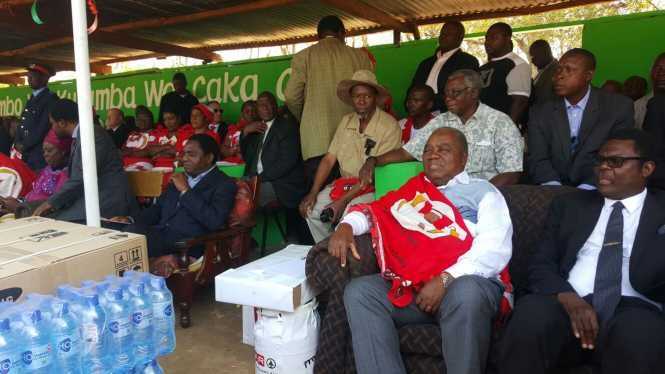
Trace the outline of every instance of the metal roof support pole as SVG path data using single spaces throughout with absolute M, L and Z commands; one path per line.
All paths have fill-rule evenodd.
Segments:
M 86 0 L 71 0 L 73 39 L 74 44 L 79 121 L 79 141 L 81 146 L 85 202 L 87 226 L 100 227 L 100 220 L 98 186 L 96 162 L 94 127 L 92 109 L 90 73 L 87 26 Z

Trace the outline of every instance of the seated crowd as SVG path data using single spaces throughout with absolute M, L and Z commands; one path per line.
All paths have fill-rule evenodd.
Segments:
M 94 125 L 100 210 L 106 224 L 146 235 L 150 258 L 175 254 L 174 242 L 218 230 L 225 225 L 235 202 L 236 183 L 217 168 L 219 162 L 245 164 L 244 178 L 259 177 L 258 206 L 278 205 L 286 214 L 288 241 L 324 245 L 342 268 L 358 253 L 354 237 L 369 233 L 381 273 L 355 278 L 346 287 L 343 300 L 351 332 L 356 369 L 360 373 L 407 373 L 400 352 L 399 325 L 438 324 L 447 373 L 485 373 L 496 319 L 506 322 L 494 362 L 499 373 L 548 373 L 560 367 L 591 363 L 603 373 L 661 373 L 665 365 L 665 255 L 665 70 L 665 52 L 653 62 L 650 81 L 635 75 L 624 82 L 608 81 L 600 89 L 591 85 L 598 62 L 591 51 L 574 47 L 555 60 L 548 42 L 538 39 L 528 51 L 538 75 L 531 77 L 531 65 L 513 52 L 512 27 L 496 22 L 485 34 L 486 65 L 460 49 L 466 31 L 461 22 L 449 21 L 442 27 L 437 51 L 418 65 L 404 103 L 408 116 L 398 122 L 388 104 L 390 94 L 375 76 L 373 57 L 366 51 L 344 46 L 345 29 L 340 19 L 330 15 L 319 22 L 317 43 L 293 56 L 291 78 L 285 90 L 285 106 L 280 107 L 274 94 L 267 91 L 244 103 L 237 124 L 226 124 L 220 102 L 201 103 L 188 89 L 185 74 L 175 73 L 172 82 L 175 90 L 162 98 L 156 122 L 147 106 L 136 107 L 133 122 L 119 108 L 106 112 L 106 128 Z M 6 119 L 0 127 L 1 209 L 4 214 L 45 216 L 76 222 L 85 221 L 80 134 L 76 103 L 50 93 L 46 84 L 53 71 L 44 65 L 30 65 L 29 82 L 33 92 L 21 119 Z M 499 187 L 521 183 L 572 190 L 552 202 L 543 235 L 529 265 L 529 292 L 513 303 L 508 267 L 513 250 L 511 213 Z M 374 177 L 376 167 L 408 161 L 421 161 L 424 171 L 398 189 L 375 200 Z M 141 210 L 130 188 L 126 171 L 162 170 L 168 183 L 155 203 Z

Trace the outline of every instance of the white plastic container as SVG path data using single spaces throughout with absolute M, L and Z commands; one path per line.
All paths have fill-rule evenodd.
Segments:
M 293 312 L 281 312 L 264 309 L 258 310 L 258 317 L 254 329 L 254 335 L 256 366 L 255 374 L 312 374 L 313 370 L 317 346 L 320 319 L 317 310 L 318 304 L 315 299 L 299 307 Z

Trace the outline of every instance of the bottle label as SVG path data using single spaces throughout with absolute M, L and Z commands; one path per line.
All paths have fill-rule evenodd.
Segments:
M 121 338 L 127 336 L 131 333 L 130 328 L 131 327 L 128 318 L 120 318 L 122 319 L 117 319 L 109 321 L 108 328 L 114 338 Z
M 173 315 L 173 307 L 171 302 L 159 302 L 157 303 L 153 303 L 153 316 L 156 320 L 165 319 L 170 319 Z
M 80 354 L 81 346 L 81 341 L 78 335 L 61 335 L 56 338 L 57 344 L 55 348 L 57 357 L 63 359 L 67 359 Z
M 51 344 L 46 344 L 44 345 L 32 346 L 31 349 L 24 351 L 22 355 L 22 359 L 26 369 L 33 370 L 43 368 L 49 366 L 52 362 L 53 354 Z
M 148 328 L 152 326 L 152 310 L 148 309 L 139 309 L 132 314 L 132 322 L 135 328 L 141 329 Z

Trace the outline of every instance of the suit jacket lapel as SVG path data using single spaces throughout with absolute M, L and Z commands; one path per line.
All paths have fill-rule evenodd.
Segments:
M 598 97 L 594 89 L 591 89 L 590 97 L 584 112 L 579 132 L 579 144 L 576 148 L 576 151 L 579 151 L 584 145 L 584 144 L 589 137 L 594 128 L 594 124 L 597 122 L 600 111 L 599 110 L 599 106 Z
M 647 193 L 640 218 L 631 254 L 630 269 L 629 273 L 631 274 L 640 269 L 634 269 L 634 264 L 640 264 L 639 258 L 646 254 L 647 249 L 656 249 L 647 247 L 648 237 L 658 230 L 658 225 L 665 223 L 665 213 L 651 193 Z M 663 250 L 663 248 L 658 249 Z
M 575 209 L 575 214 L 578 216 L 568 224 L 577 226 L 577 229 L 572 231 L 573 234 L 568 242 L 568 249 L 566 252 L 566 259 L 564 259 L 568 272 L 572 267 L 576 260 L 577 255 L 593 231 L 598 221 L 604 202 L 604 198 L 597 192 L 593 192 L 592 198 L 588 200 L 588 204 L 580 209 Z
M 555 127 L 554 131 L 556 136 L 558 136 L 560 141 L 553 144 L 560 144 L 559 154 L 563 155 L 565 160 L 569 160 L 571 155 L 571 138 L 570 127 L 566 110 L 563 99 L 559 98 L 553 102 L 554 110 L 554 117 Z

